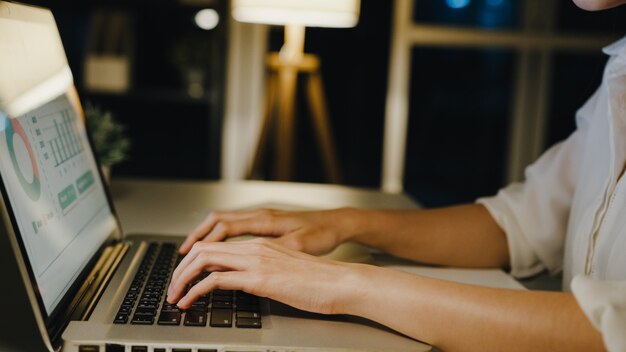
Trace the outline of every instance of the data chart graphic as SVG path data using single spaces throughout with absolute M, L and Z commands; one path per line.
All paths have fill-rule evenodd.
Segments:
M 22 116 L 12 117 L 0 114 L 0 155 L 2 171 L 13 176 L 6 179 L 12 181 L 10 189 L 22 207 L 17 215 L 25 228 L 28 228 L 27 244 L 39 259 L 38 273 L 43 273 L 58 256 L 50 245 L 52 242 L 56 245 L 70 243 L 73 238 L 71 233 L 59 227 L 61 223 L 83 224 L 89 220 L 89 212 L 85 210 L 94 205 L 101 207 L 106 203 L 101 193 L 96 195 L 97 176 L 95 163 L 88 148 L 84 127 L 67 100 L 60 98 Z
M 98 174 L 98 166 L 90 148 L 86 130 L 77 106 L 73 105 L 68 96 L 64 94 L 20 116 L 9 116 L 0 110 L 0 183 L 7 196 L 36 280 L 46 310 L 49 314 L 62 298 L 73 280 L 116 227 L 116 223 L 109 206 L 102 181 Z
M 25 131 L 17 119 L 5 118 L 5 130 L 7 147 L 9 152 L 15 173 L 24 191 L 32 201 L 38 201 L 41 194 L 41 187 L 40 176 L 35 155 L 32 147 L 29 142 L 29 139 Z M 19 158 L 17 154 L 26 155 L 29 161 L 25 162 L 21 161 L 25 158 Z M 26 173 L 32 174 L 32 177 L 25 176 Z
M 52 136 L 47 142 L 55 162 L 55 166 L 59 166 L 63 164 L 83 152 L 84 148 L 80 141 L 79 137 L 77 133 L 73 119 L 70 117 L 69 112 L 65 110 L 60 112 L 58 117 L 52 118 L 51 120 L 53 124 L 47 128 L 51 132 Z

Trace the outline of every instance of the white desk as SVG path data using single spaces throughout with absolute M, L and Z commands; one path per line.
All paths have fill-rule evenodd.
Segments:
M 146 233 L 167 235 L 188 233 L 212 210 L 228 210 L 259 207 L 279 207 L 287 205 L 293 208 L 312 209 L 334 208 L 347 206 L 365 208 L 408 209 L 420 208 L 417 204 L 405 195 L 384 194 L 376 190 L 366 190 L 342 186 L 251 181 L 233 183 L 213 182 L 126 180 L 113 180 L 111 187 L 112 196 L 124 231 L 128 233 Z M 465 283 L 494 287 L 517 289 L 524 289 L 522 285 L 501 270 L 452 269 L 419 266 L 414 263 L 385 256 L 376 256 L 376 263 L 382 266 L 426 276 Z
M 420 206 L 405 195 L 384 194 L 376 190 L 366 190 L 341 186 L 250 181 L 233 183 L 130 180 L 113 180 L 111 191 L 122 227 L 127 233 L 178 234 L 184 235 L 190 231 L 213 210 L 230 210 L 263 207 L 284 207 L 308 209 L 316 209 L 345 207 L 399 209 L 416 209 Z M 464 283 L 500 288 L 525 289 L 522 285 L 501 270 L 454 269 L 420 266 L 414 263 L 385 255 L 375 255 L 376 264 L 393 269 L 430 277 Z

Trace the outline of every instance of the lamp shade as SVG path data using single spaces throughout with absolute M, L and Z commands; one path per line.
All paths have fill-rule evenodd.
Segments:
M 298 25 L 310 27 L 355 27 L 358 21 L 360 6 L 360 0 L 232 0 L 232 15 L 238 21 L 243 22 L 282 25 Z

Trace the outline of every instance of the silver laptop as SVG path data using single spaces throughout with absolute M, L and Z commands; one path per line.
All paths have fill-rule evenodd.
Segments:
M 279 303 L 238 291 L 215 291 L 201 298 L 191 309 L 184 311 L 166 303 L 164 294 L 171 272 L 180 259 L 177 250 L 182 236 L 125 235 L 121 230 L 82 122 L 83 115 L 52 14 L 48 10 L 0 1 L 0 213 L 0 256 L 14 259 L 13 266 L 7 265 L 19 282 L 7 282 L 1 290 L 15 290 L 26 298 L 32 308 L 20 313 L 31 318 L 38 331 L 20 326 L 19 319 L 13 320 L 8 330 L 41 338 L 42 344 L 49 351 L 111 352 L 304 351 L 320 350 L 331 351 L 418 351 L 427 350 L 428 346 L 395 333 L 377 324 L 354 317 L 317 315 L 303 312 Z

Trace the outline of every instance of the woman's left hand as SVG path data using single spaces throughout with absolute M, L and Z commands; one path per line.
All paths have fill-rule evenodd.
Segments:
M 167 301 L 184 309 L 188 308 L 201 296 L 216 289 L 241 290 L 257 296 L 270 298 L 306 311 L 327 314 L 345 313 L 346 305 L 365 288 L 368 266 L 359 264 L 339 263 L 288 249 L 265 239 L 236 242 L 217 242 L 209 243 L 197 242 L 175 270 L 169 287 Z M 186 288 L 204 272 L 212 273 L 187 291 Z

